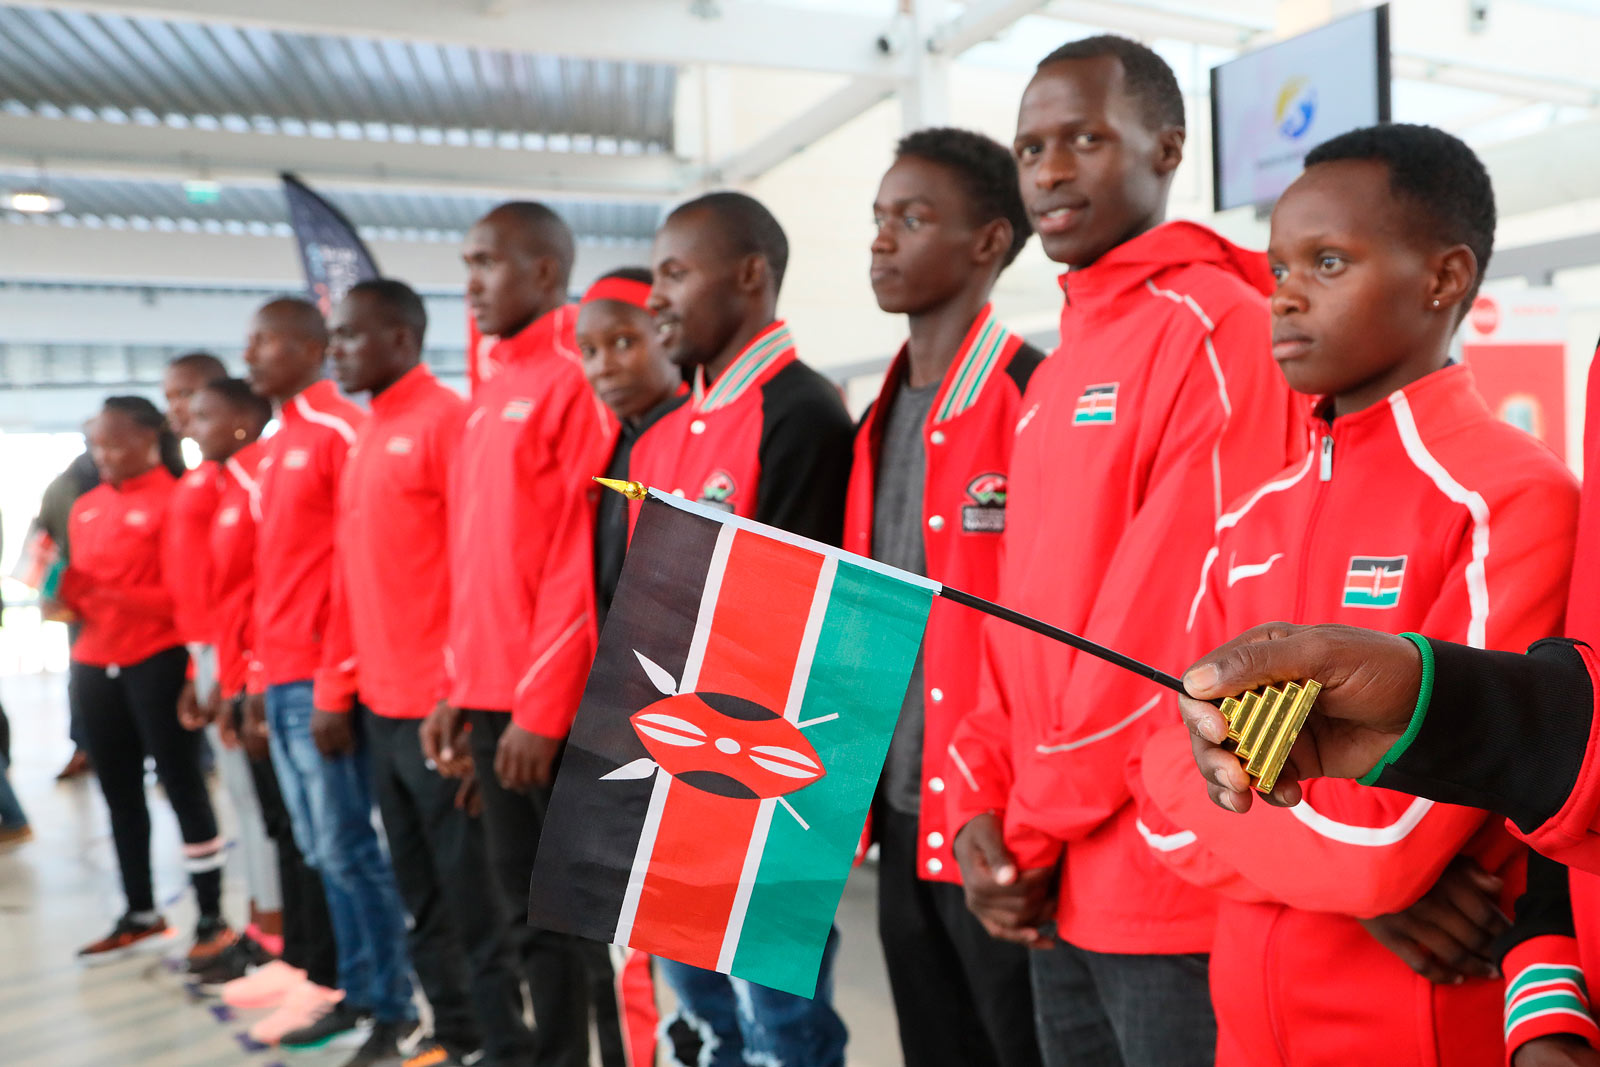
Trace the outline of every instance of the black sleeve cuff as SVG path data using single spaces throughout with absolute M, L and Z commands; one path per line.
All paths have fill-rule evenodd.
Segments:
M 1575 936 L 1569 884 L 1569 873 L 1566 866 L 1531 851 L 1528 856 L 1525 891 L 1516 902 L 1513 925 L 1496 938 L 1491 949 L 1494 958 L 1502 963 L 1507 953 L 1520 944 L 1541 936 Z
M 1562 808 L 1576 782 L 1586 752 L 1594 708 L 1594 696 L 1587 670 L 1572 641 L 1549 640 L 1536 643 L 1526 655 L 1482 650 L 1430 639 L 1435 658 L 1434 690 L 1425 721 L 1413 744 L 1377 778 L 1378 786 L 1450 803 L 1490 810 L 1509 817 L 1525 833 L 1545 823 Z

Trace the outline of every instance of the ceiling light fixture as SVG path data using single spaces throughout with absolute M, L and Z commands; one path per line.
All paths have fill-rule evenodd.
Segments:
M 9 205 L 12 210 L 31 214 L 49 214 L 61 212 L 65 206 L 63 200 L 37 189 L 14 191 L 9 198 Z

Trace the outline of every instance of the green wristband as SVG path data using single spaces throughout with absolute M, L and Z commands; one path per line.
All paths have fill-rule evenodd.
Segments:
M 1361 785 L 1373 786 L 1384 769 L 1399 760 L 1409 748 L 1419 734 L 1428 713 L 1433 690 L 1435 667 L 1434 655 L 1430 644 L 1426 638 L 1416 633 L 1408 632 L 1401 635 L 1412 642 L 1421 654 L 1422 671 L 1417 702 L 1407 729 L 1371 770 L 1357 780 Z

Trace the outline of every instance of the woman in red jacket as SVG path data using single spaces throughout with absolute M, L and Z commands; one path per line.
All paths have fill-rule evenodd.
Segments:
M 161 577 L 161 531 L 177 470 L 183 469 L 176 438 L 155 406 L 140 396 L 112 396 L 86 429 L 89 447 L 103 482 L 74 503 L 69 522 L 72 556 L 60 583 L 58 598 L 83 624 L 72 652 L 72 683 L 83 697 L 85 741 L 107 803 L 128 909 L 110 933 L 79 950 L 79 958 L 94 963 L 118 957 L 149 939 L 168 936 L 168 926 L 155 908 L 149 853 L 150 821 L 144 790 L 144 756 L 153 756 L 159 779 L 177 817 L 184 843 L 185 862 L 199 901 L 196 943 L 212 941 L 225 929 L 220 914 L 222 843 L 200 767 L 201 736 L 180 726 L 176 705 L 188 668 L 187 653 L 174 627 L 172 602 Z

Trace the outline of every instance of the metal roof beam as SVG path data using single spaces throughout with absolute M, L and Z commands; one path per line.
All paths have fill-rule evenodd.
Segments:
M 669 199 L 678 195 L 690 177 L 683 163 L 668 154 L 620 155 L 370 141 L 80 121 L 0 113 L 0 166 L 32 169 L 43 159 L 48 171 L 165 178 L 261 179 L 289 169 L 316 183 L 374 185 L 419 190 L 488 191 L 550 196 Z
M 803 112 L 746 147 L 707 167 L 701 177 L 701 183 L 706 186 L 736 185 L 753 180 L 894 94 L 896 86 L 894 82 L 873 78 L 858 78 L 831 93 Z
M 266 5 L 257 0 L 65 0 L 54 7 L 342 36 L 436 42 L 564 56 L 686 64 L 697 63 L 816 71 L 852 75 L 898 76 L 905 61 L 882 51 L 877 41 L 890 27 L 890 18 L 766 4 L 727 3 L 716 18 L 692 15 L 689 3 L 658 0 L 539 0 L 534 4 L 508 0 L 480 5 L 452 4 L 448 13 L 434 0 L 278 0 Z
M 1037 11 L 1045 6 L 1048 0 L 980 0 L 968 4 L 960 14 L 934 30 L 926 42 L 928 52 L 938 55 L 954 56 L 1001 33 L 1021 18 Z

